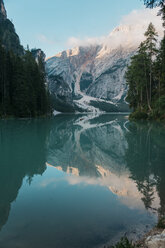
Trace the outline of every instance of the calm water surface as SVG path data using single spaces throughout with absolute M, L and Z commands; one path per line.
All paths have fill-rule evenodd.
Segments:
M 113 243 L 126 233 L 131 238 L 137 237 L 148 231 L 157 222 L 157 215 L 165 213 L 165 127 L 161 124 L 155 123 L 139 122 L 129 123 L 125 115 L 104 115 L 100 116 L 86 115 L 61 115 L 49 120 L 16 120 L 0 121 L 0 248 L 87 248 L 102 247 L 107 243 Z

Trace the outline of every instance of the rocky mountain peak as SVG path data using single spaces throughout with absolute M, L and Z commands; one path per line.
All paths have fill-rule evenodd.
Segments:
M 40 60 L 44 63 L 45 63 L 45 60 L 46 56 L 44 52 L 40 49 L 32 49 L 31 52 L 37 63 L 39 63 L 39 59 Z
M 0 37 L 1 43 L 4 47 L 5 48 L 9 51 L 13 51 L 14 53 L 19 55 L 23 55 L 24 51 L 24 50 L 20 43 L 19 37 L 16 32 L 15 29 L 14 25 L 7 17 L 7 13 L 4 5 L 4 1 L 2 0 L 0 0 Z
M 49 88 L 50 92 L 54 99 L 55 107 L 56 111 L 67 112 L 68 110 L 68 106 L 70 105 L 74 111 L 83 112 L 97 112 L 101 111 L 108 112 L 124 112 L 129 111 L 128 105 L 126 101 L 127 87 L 125 76 L 125 73 L 130 62 L 130 58 L 135 54 L 140 44 L 145 38 L 144 34 L 150 22 L 146 17 L 146 21 L 132 22 L 124 22 L 113 30 L 108 36 L 103 38 L 101 43 L 97 44 L 93 43 L 93 45 L 88 44 L 64 51 L 50 58 L 46 62 L 46 69 L 48 74 Z M 153 19 L 153 23 L 157 28 L 160 37 L 163 36 L 161 20 Z M 66 107 L 64 108 L 64 103 Z
M 7 18 L 7 14 L 4 4 L 3 0 L 0 0 L 0 16 L 6 19 Z
M 126 33 L 130 32 L 132 28 L 131 27 L 130 25 L 121 25 L 117 27 L 111 32 L 111 36 L 113 34 L 115 34 L 119 32 Z

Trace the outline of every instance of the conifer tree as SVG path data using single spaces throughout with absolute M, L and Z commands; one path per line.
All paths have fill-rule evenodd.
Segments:
M 150 23 L 148 28 L 145 33 L 146 39 L 140 46 L 138 50 L 136 55 L 132 57 L 131 62 L 126 73 L 126 79 L 129 89 L 128 88 L 127 101 L 129 102 L 130 106 L 133 110 L 133 114 L 130 116 L 137 118 L 165 118 L 165 36 L 162 41 L 158 50 L 157 47 L 157 34 L 155 29 L 152 23 Z
M 144 3 L 148 9 L 149 8 L 160 7 L 159 13 L 158 14 L 162 16 L 163 24 L 164 29 L 165 27 L 165 0 L 144 0 Z
M 23 57 L 13 54 L 0 45 L 0 99 L 0 116 L 7 117 L 5 116 L 28 117 L 34 117 L 43 115 L 47 114 L 50 110 L 48 97 L 47 90 L 45 84 L 46 80 L 43 62 L 42 60 L 37 63 L 33 55 L 30 51 L 26 51 Z
M 146 52 L 146 48 L 143 42 L 141 44 L 136 55 L 132 57 L 130 66 L 129 66 L 127 71 L 126 74 L 126 79 L 129 86 L 128 94 L 127 96 L 127 100 L 130 104 L 130 107 L 134 109 L 134 111 L 138 108 L 143 109 L 147 100 L 147 104 L 149 105 L 148 88 L 148 73 L 149 69 L 148 64 L 148 57 Z
M 161 6 L 164 4 L 164 0 L 144 0 L 144 3 L 146 6 L 151 8 Z
M 156 32 L 155 28 L 152 23 L 150 23 L 147 30 L 144 35 L 145 35 L 146 39 L 145 42 L 146 50 L 149 60 L 149 65 L 150 69 L 149 76 L 149 97 L 150 107 L 151 105 L 152 98 L 153 82 L 153 71 L 154 59 L 157 54 L 156 44 L 157 42 L 157 36 L 158 36 Z M 151 111 L 151 106 L 150 109 Z

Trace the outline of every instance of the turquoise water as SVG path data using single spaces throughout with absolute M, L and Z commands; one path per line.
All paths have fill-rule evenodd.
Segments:
M 116 241 L 125 234 L 132 238 L 137 238 L 155 225 L 158 215 L 165 213 L 165 128 L 163 124 L 142 122 L 130 123 L 125 115 L 107 115 L 102 116 L 86 115 L 59 115 L 52 119 L 26 120 L 16 120 L 0 121 L 0 248 L 84 248 L 103 247 L 106 243 L 110 244 Z

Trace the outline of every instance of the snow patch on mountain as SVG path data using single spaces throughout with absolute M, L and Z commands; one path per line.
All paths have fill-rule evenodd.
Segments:
M 71 111 L 84 112 L 82 111 L 90 112 L 107 111 L 105 112 L 128 111 L 128 106 L 125 100 L 127 92 L 127 87 L 125 78 L 125 74 L 127 66 L 130 62 L 130 58 L 135 54 L 140 43 L 145 39 L 144 34 L 151 20 L 156 27 L 160 37 L 163 37 L 163 30 L 161 24 L 161 19 L 156 14 L 156 10 L 143 10 L 140 12 L 136 11 L 132 12 L 129 16 L 123 20 L 123 24 L 116 28 L 106 37 L 102 41 L 102 43 L 85 45 L 86 46 L 79 46 L 60 53 L 48 59 L 47 58 L 46 67 L 49 79 L 49 90 L 56 100 L 55 108 L 59 111 L 62 111 L 61 106 L 63 102 L 72 109 Z M 141 19 L 137 20 L 140 15 Z M 63 111 L 67 111 L 67 107 L 66 109 Z

